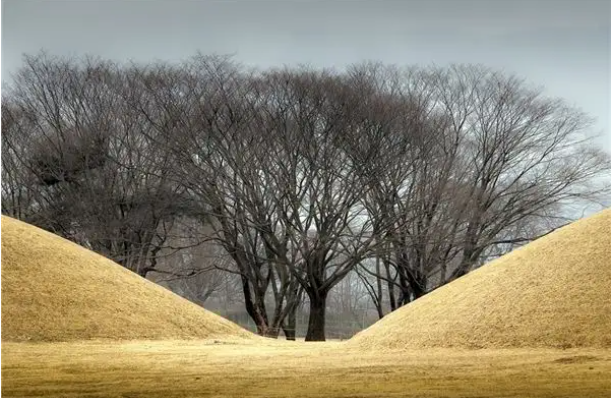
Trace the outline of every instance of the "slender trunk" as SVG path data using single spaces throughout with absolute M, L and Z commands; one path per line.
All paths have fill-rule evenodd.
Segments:
M 257 328 L 257 334 L 262 336 L 266 336 L 270 333 L 269 331 L 270 329 L 266 317 L 266 313 L 257 302 L 253 307 L 255 312 L 249 313 L 251 317 L 255 323 Z
M 325 326 L 326 304 L 327 293 L 316 292 L 310 295 L 310 310 L 308 322 L 308 327 L 305 341 L 325 341 Z
M 137 274 L 142 277 L 145 278 L 149 272 L 153 270 L 151 267 L 141 267 L 143 268 L 139 268 Z
M 264 297 L 255 297 L 255 317 L 254 321 L 260 326 L 261 333 L 258 334 L 265 336 L 268 336 L 275 331 L 270 331 L 270 327 L 268 318 L 267 313 L 264 302 Z
M 379 256 L 376 260 L 376 271 L 377 277 L 376 281 L 377 285 L 377 293 L 376 297 L 377 303 L 376 307 L 378 314 L 380 320 L 384 317 L 383 302 L 383 294 L 381 274 L 380 265 L 380 259 Z
M 280 329 L 279 327 L 266 327 L 268 328 L 264 331 L 263 336 L 266 337 L 276 339 L 279 337 Z
M 479 217 L 477 216 L 471 220 L 465 234 L 464 246 L 461 263 L 453 272 L 448 281 L 451 281 L 460 277 L 468 273 L 482 252 L 477 249 L 478 243 Z
M 443 262 L 440 266 L 440 278 L 438 286 L 444 285 L 446 282 L 447 266 L 446 262 Z
M 295 329 L 296 325 L 296 321 L 293 325 L 293 323 L 286 324 L 283 328 L 283 331 L 285 335 L 286 340 L 293 341 L 297 340 L 296 339 L 296 331 Z
M 387 285 L 388 297 L 389 295 L 390 311 L 392 312 L 396 310 L 397 309 L 395 297 L 395 286 L 390 270 L 390 266 L 388 262 L 385 262 L 385 266 Z
M 427 291 L 426 286 L 427 282 L 427 278 L 420 272 L 416 272 L 413 276 L 412 274 L 409 281 L 409 286 L 412 292 L 413 300 L 415 300 L 425 295 Z
M 297 323 L 296 318 L 297 306 L 295 306 L 289 313 L 287 317 L 286 322 L 282 327 L 284 333 L 287 340 L 292 340 L 292 341 L 296 340 L 296 331 Z
M 242 274 L 242 289 L 244 297 L 246 310 L 248 314 L 255 323 L 257 330 L 257 334 L 263 336 L 267 334 L 269 329 L 266 310 L 264 303 L 264 297 L 259 297 L 256 291 L 253 299 L 252 297 L 249 280 L 244 276 Z
M 297 316 L 297 311 L 302 300 L 302 291 L 300 291 L 298 286 L 294 289 L 293 294 L 295 295 L 294 300 L 292 304 L 286 317 L 286 322 L 282 324 L 282 328 L 284 333 L 287 340 L 296 340 L 296 335 L 297 321 L 296 314 Z
M 405 289 L 400 289 L 398 299 L 396 304 L 398 309 L 411 301 L 411 297 L 409 292 L 407 288 L 403 288 Z
M 398 300 L 396 306 L 398 308 L 404 305 L 409 303 L 411 300 L 411 291 L 410 282 L 412 277 L 409 273 L 408 265 L 406 264 L 404 259 L 404 263 L 400 269 L 399 276 L 400 288 Z

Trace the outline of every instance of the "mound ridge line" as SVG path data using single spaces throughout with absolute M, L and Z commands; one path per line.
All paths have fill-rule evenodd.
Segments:
M 607 209 L 561 228 L 500 258 L 464 276 L 393 312 L 349 340 L 348 344 L 367 349 L 468 348 L 588 348 L 609 348 L 611 328 L 610 303 L 611 275 L 610 261 L 611 227 L 611 210 Z
M 139 276 L 104 257 L 65 239 L 33 226 L 6 216 L 1 216 L 2 242 L 2 341 L 68 341 L 98 339 L 124 340 L 189 339 L 209 339 L 236 340 L 257 339 L 255 335 L 239 326 L 184 299 L 164 288 Z

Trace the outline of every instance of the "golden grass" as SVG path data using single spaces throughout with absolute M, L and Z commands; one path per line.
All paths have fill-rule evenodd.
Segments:
M 90 339 L 146 339 L 219 338 L 256 338 L 253 334 L 222 318 L 125 269 L 109 260 L 78 245 L 28 224 L 3 216 L 1 224 L 2 236 L 2 341 L 64 341 Z
M 508 254 L 392 313 L 351 339 L 349 344 L 366 349 L 401 349 L 431 347 L 499 348 L 514 347 L 553 347 L 557 348 L 586 347 L 609 348 L 610 344 L 611 323 L 610 310 L 611 277 L 610 272 L 610 223 L 611 213 L 609 209 L 575 222 Z
M 214 344 L 210 342 L 164 341 L 36 343 L 3 343 L 2 348 L 2 396 L 73 397 L 301 397 L 466 397 L 610 397 L 610 351 L 606 349 L 496 349 L 474 350 L 444 349 L 359 352 L 345 343 L 301 343 L 261 342 L 257 344 Z
M 610 210 L 576 223 L 496 261 L 394 313 L 347 342 L 304 343 L 259 338 L 141 278 L 102 257 L 58 237 L 9 218 L 2 217 L 2 396 L 73 397 L 376 397 L 605 397 L 610 396 L 610 257 Z

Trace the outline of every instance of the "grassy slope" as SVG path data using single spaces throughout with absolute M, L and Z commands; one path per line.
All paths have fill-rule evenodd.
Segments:
M 2 216 L 2 341 L 64 341 L 103 338 L 112 339 L 170 339 L 189 338 L 254 338 L 251 333 L 220 317 L 127 270 L 107 259 L 80 246 L 40 229 L 13 219 Z
M 232 340 L 227 337 L 242 335 L 237 328 L 155 286 L 87 251 L 87 256 L 60 238 L 41 237 L 29 226 L 7 240 L 3 217 L 2 350 L 2 396 L 77 397 L 370 397 L 393 396 L 418 397 L 610 397 L 610 313 L 610 269 L 604 269 L 604 258 L 610 258 L 610 227 L 604 214 L 588 224 L 576 224 L 574 234 L 557 233 L 561 240 L 551 240 L 530 255 L 520 250 L 499 261 L 517 260 L 516 267 L 486 267 L 446 287 L 393 314 L 355 340 L 343 343 L 290 343 L 260 339 Z M 207 341 L 141 341 L 5 342 L 26 337 L 36 340 L 68 340 L 102 337 L 118 339 L 172 335 L 175 339 L 194 336 L 202 329 Z M 411 320 L 430 311 L 417 312 L 417 306 L 428 301 L 435 315 L 421 320 L 434 329 L 430 332 Z M 420 351 L 417 347 L 433 344 L 450 345 L 445 338 L 460 346 L 489 347 L 481 350 L 435 348 Z M 503 347 L 519 345 L 586 346 L 573 349 Z M 563 307 L 562 294 L 573 301 L 574 307 Z M 128 291 L 136 292 L 129 299 L 121 293 Z M 70 263 L 70 273 L 61 267 Z M 224 336 L 215 344 L 213 336 Z M 604 246 L 608 235 L 609 250 Z
M 440 347 L 491 348 L 520 347 L 553 347 L 557 348 L 584 347 L 610 348 L 611 309 L 610 304 L 611 274 L 610 261 L 610 209 L 574 223 L 510 253 L 394 312 L 351 339 L 351 343 L 366 349 Z
M 75 397 L 291 397 L 375 397 L 390 396 L 423 397 L 610 397 L 610 351 L 593 349 L 571 350 L 544 349 L 474 350 L 433 349 L 428 351 L 357 352 L 345 343 L 314 343 L 208 344 L 196 342 L 135 342 L 120 343 L 75 342 L 67 343 L 5 343 L 2 347 L 2 396 Z

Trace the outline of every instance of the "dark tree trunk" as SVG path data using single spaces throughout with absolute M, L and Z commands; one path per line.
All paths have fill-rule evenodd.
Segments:
M 400 285 L 399 290 L 399 294 L 398 299 L 396 304 L 396 308 L 399 308 L 406 304 L 408 304 L 411 300 L 411 294 L 410 279 L 413 278 L 409 275 L 409 271 L 406 264 L 406 267 L 400 267 L 399 278 Z
M 257 334 L 263 336 L 267 334 L 269 329 L 266 310 L 262 298 L 255 294 L 255 301 L 252 297 L 250 287 L 249 280 L 242 275 L 242 289 L 244 296 L 246 310 L 249 316 L 251 317 L 255 324 L 257 329 Z
M 296 322 L 293 326 L 293 324 L 288 324 L 283 326 L 282 328 L 285 335 L 287 341 L 288 340 L 295 341 L 296 339 Z
M 479 219 L 475 217 L 470 223 L 467 229 L 461 263 L 452 273 L 449 279 L 449 282 L 467 274 L 475 264 L 480 255 L 483 250 L 478 250 L 478 239 Z
M 255 323 L 257 328 L 257 334 L 263 336 L 267 337 L 271 337 L 271 336 L 275 331 L 270 329 L 267 319 L 266 314 L 262 308 L 257 303 L 254 307 L 255 311 L 252 316 L 250 315 L 252 319 Z M 279 328 L 278 331 L 279 334 Z
M 287 340 L 296 340 L 297 318 L 297 311 L 302 302 L 303 295 L 303 291 L 300 285 L 298 283 L 292 287 L 292 292 L 289 294 L 292 298 L 292 304 L 291 304 L 285 319 L 281 326 L 283 330 Z
M 296 330 L 297 324 L 296 319 L 296 315 L 299 304 L 299 297 L 293 305 L 288 314 L 286 318 L 286 322 L 282 326 L 283 331 L 287 340 L 292 340 L 292 341 L 296 340 Z
M 390 265 L 387 263 L 385 263 L 386 276 L 387 284 L 388 289 L 387 290 L 389 298 L 390 310 L 392 312 L 396 310 L 397 308 L 395 296 L 395 285 L 392 279 L 392 276 L 390 270 Z M 399 279 L 399 274 L 398 277 Z
M 140 268 L 137 273 L 138 275 L 144 278 L 146 278 L 148 273 L 152 271 L 153 269 L 149 267 L 142 267 L 144 268 Z
M 400 289 L 399 294 L 396 305 L 397 309 L 407 304 L 411 301 L 411 295 L 406 286 L 402 289 Z
M 276 339 L 279 337 L 280 328 L 278 327 L 267 327 L 263 334 L 266 337 Z
M 317 293 L 310 295 L 310 309 L 307 332 L 305 341 L 325 341 L 325 326 L 326 304 L 326 300 L 327 294 Z
M 411 277 L 409 281 L 409 286 L 412 292 L 413 297 L 412 300 L 416 300 L 426 294 L 427 290 L 426 286 L 427 284 L 427 279 L 424 275 L 419 272 L 415 272 Z
M 412 299 L 412 287 L 411 285 L 413 277 L 413 271 L 408 254 L 402 246 L 397 248 L 396 258 L 399 275 L 399 280 L 400 288 L 397 304 L 397 308 L 409 303 Z
M 383 302 L 383 294 L 381 274 L 380 267 L 380 258 L 376 258 L 376 271 L 377 277 L 376 281 L 377 285 L 376 303 L 376 307 L 378 314 L 380 320 L 384 317 Z

